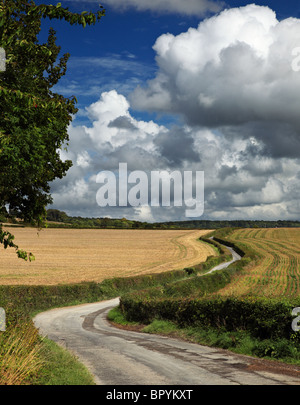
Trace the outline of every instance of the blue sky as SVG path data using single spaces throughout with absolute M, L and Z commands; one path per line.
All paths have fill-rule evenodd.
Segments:
M 155 52 L 152 47 L 159 36 L 168 32 L 177 35 L 192 27 L 196 28 L 201 20 L 214 14 L 207 11 L 201 18 L 196 14 L 187 15 L 170 10 L 169 12 L 157 10 L 138 11 L 133 7 L 123 10 L 112 6 L 115 0 L 110 0 L 109 4 L 92 0 L 86 2 L 69 0 L 60 2 L 74 12 L 91 11 L 97 11 L 100 3 L 106 9 L 106 16 L 94 26 L 85 28 L 69 25 L 63 22 L 51 21 L 44 22 L 41 38 L 46 38 L 48 26 L 53 26 L 57 31 L 58 43 L 62 48 L 61 53 L 68 52 L 72 55 L 68 65 L 68 73 L 57 88 L 57 92 L 62 88 L 65 95 L 75 94 L 72 90 L 72 82 L 80 83 L 80 89 L 73 87 L 79 102 L 78 107 L 83 108 L 98 99 L 98 91 L 116 89 L 126 96 L 133 90 L 138 83 L 143 83 L 152 78 L 157 67 L 155 60 Z M 298 18 L 300 17 L 300 3 L 296 0 L 285 2 L 278 0 L 271 1 L 256 1 L 255 4 L 269 7 L 276 12 L 277 18 L 281 20 L 292 16 Z M 225 8 L 244 6 L 253 2 L 233 0 L 220 3 L 220 11 Z M 38 0 L 35 4 L 56 4 L 55 2 Z M 147 117 L 147 112 L 143 111 L 143 117 Z M 88 83 L 94 79 L 92 86 Z M 164 0 L 159 1 L 164 4 Z
M 293 67 L 292 51 L 300 47 L 300 6 L 298 1 L 258 1 L 254 3 L 245 1 L 175 0 L 146 1 L 142 0 L 108 0 L 101 3 L 106 10 L 106 16 L 95 26 L 86 28 L 70 26 L 62 22 L 44 22 L 41 40 L 46 36 L 49 25 L 57 30 L 57 42 L 62 48 L 62 53 L 69 52 L 71 56 L 66 75 L 54 89 L 65 96 L 76 95 L 79 110 L 69 129 L 70 141 L 67 153 L 62 151 L 63 158 L 72 158 L 73 166 L 65 178 L 52 184 L 53 208 L 64 210 L 70 215 L 124 217 L 149 221 L 186 220 L 185 207 L 153 207 L 149 205 L 141 207 L 99 207 L 95 198 L 100 185 L 96 183 L 96 175 L 103 170 L 116 172 L 121 161 L 127 163 L 129 171 L 139 170 L 148 173 L 155 170 L 205 172 L 205 202 L 203 215 L 195 219 L 300 219 L 299 193 L 300 163 L 299 157 L 300 123 L 298 119 L 300 74 Z M 98 10 L 98 1 L 61 1 L 62 5 L 76 12 Z

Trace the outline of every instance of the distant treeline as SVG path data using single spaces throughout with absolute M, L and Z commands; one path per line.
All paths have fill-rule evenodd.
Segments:
M 284 221 L 280 220 L 276 221 L 254 220 L 235 220 L 229 221 L 223 220 L 202 220 L 176 221 L 151 223 L 129 220 L 125 218 L 118 219 L 106 218 L 94 218 L 74 217 L 68 216 L 65 212 L 55 209 L 48 209 L 47 212 L 48 227 L 55 227 L 82 228 L 92 228 L 143 229 L 216 229 L 228 227 L 247 228 L 265 228 L 288 227 L 300 227 L 300 221 Z

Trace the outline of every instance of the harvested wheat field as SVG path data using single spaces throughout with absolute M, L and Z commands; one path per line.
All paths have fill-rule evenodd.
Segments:
M 205 261 L 208 256 L 216 254 L 215 250 L 209 245 L 199 241 L 199 237 L 209 232 L 204 230 L 128 230 L 106 229 L 44 229 L 39 232 L 33 228 L 8 228 L 15 236 L 15 242 L 20 248 L 33 253 L 36 261 L 27 262 L 17 257 L 14 249 L 0 249 L 0 284 L 5 285 L 47 285 L 73 283 L 88 281 L 100 282 L 107 278 L 131 276 L 138 274 L 156 273 L 171 270 L 180 269 Z
M 218 294 L 225 296 L 231 295 L 240 296 L 248 294 L 269 297 L 284 297 L 294 298 L 299 297 L 300 291 L 300 228 L 275 228 L 267 229 L 263 229 L 242 229 L 234 231 L 230 236 L 229 240 L 242 243 L 254 250 L 259 255 L 259 259 L 255 265 L 251 266 L 245 271 L 236 275 L 229 285 L 218 291 Z

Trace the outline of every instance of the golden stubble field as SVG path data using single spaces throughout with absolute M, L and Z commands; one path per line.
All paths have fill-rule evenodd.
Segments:
M 234 279 L 222 289 L 218 291 L 218 294 L 224 296 L 235 296 L 252 295 L 268 297 L 283 297 L 298 298 L 300 293 L 300 228 L 269 228 L 257 229 L 241 229 L 237 230 L 231 234 L 229 239 L 233 241 L 242 243 L 253 249 L 259 255 L 259 259 L 255 265 L 249 267 L 244 271 L 235 275 Z
M 180 269 L 205 261 L 208 256 L 216 254 L 215 250 L 209 245 L 199 241 L 199 237 L 211 231 L 203 230 L 137 230 L 93 229 L 84 230 L 76 229 L 44 229 L 38 232 L 36 228 L 7 228 L 15 237 L 15 243 L 22 249 L 32 252 L 35 256 L 35 261 L 27 262 L 17 257 L 14 249 L 9 248 L 5 250 L 0 247 L 0 285 L 48 285 L 74 283 L 86 281 L 93 281 L 100 282 L 108 278 L 130 276 L 140 274 L 156 273 L 171 270 Z

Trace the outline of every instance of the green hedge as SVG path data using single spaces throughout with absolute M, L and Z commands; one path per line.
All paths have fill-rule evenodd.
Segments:
M 262 339 L 295 339 L 296 335 L 299 342 L 299 333 L 295 333 L 292 328 L 292 309 L 300 305 L 300 299 L 295 301 L 281 300 L 272 300 L 264 298 L 251 297 L 239 298 L 205 297 L 198 299 L 180 299 L 176 298 L 154 299 L 140 299 L 135 296 L 121 296 L 120 307 L 128 320 L 147 324 L 151 322 L 155 319 L 162 319 L 172 321 L 176 323 L 181 327 L 193 326 L 219 328 L 229 331 L 247 330 L 252 336 Z

